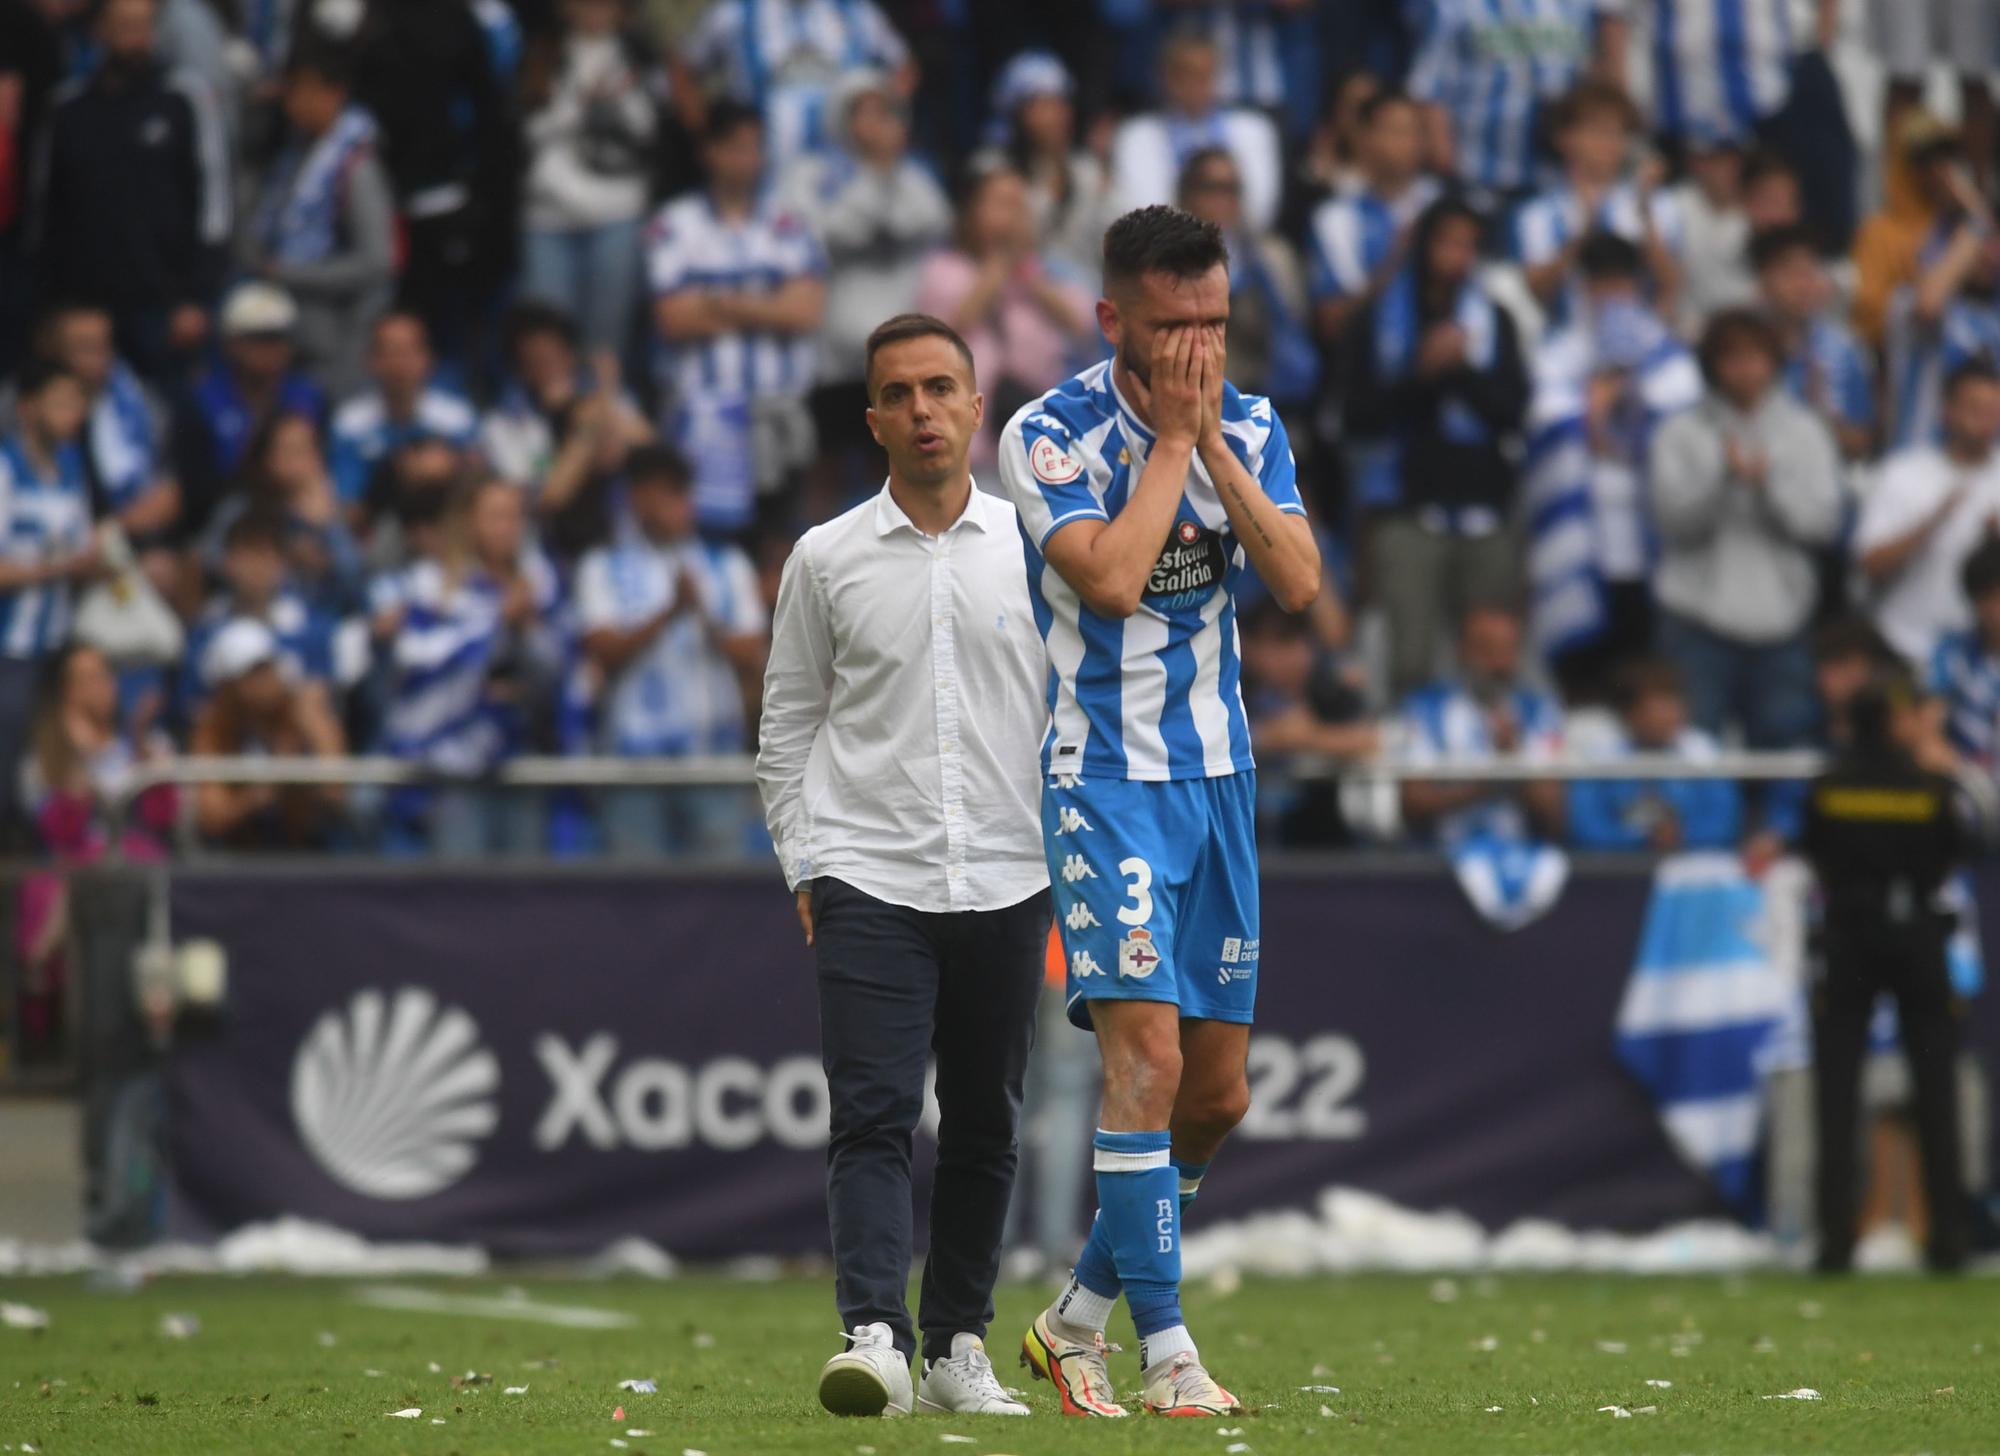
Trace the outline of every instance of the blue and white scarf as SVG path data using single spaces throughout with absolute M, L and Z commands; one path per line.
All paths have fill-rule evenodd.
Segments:
M 1604 631 L 1608 622 L 1593 474 L 1599 467 L 1588 433 L 1587 404 L 1590 379 L 1601 371 L 1622 371 L 1637 376 L 1628 407 L 1613 422 L 1618 462 L 1637 475 L 1643 493 L 1645 462 L 1653 433 L 1667 417 L 1699 402 L 1702 391 L 1700 373 L 1687 349 L 1654 314 L 1637 304 L 1603 309 L 1588 323 L 1545 345 L 1533 404 L 1524 478 L 1529 527 L 1528 547 L 1533 635 L 1543 652 L 1556 654 L 1588 644 Z
M 327 132 L 307 146 L 300 138 L 289 143 L 273 175 L 279 179 L 267 192 L 259 212 L 257 232 L 264 254 L 273 261 L 290 264 L 318 262 L 334 254 L 338 246 L 338 227 L 344 180 L 352 163 L 373 147 L 378 130 L 372 115 L 358 106 L 349 106 Z
M 146 390 L 132 370 L 121 362 L 114 364 L 102 391 L 93 403 L 88 424 L 88 454 L 104 506 L 114 513 L 123 511 L 145 493 L 158 473 L 160 444 Z
M 1404 267 L 1388 285 L 1375 307 L 1373 344 L 1378 378 L 1389 382 L 1410 372 L 1422 331 L 1414 268 Z M 1461 289 L 1452 311 L 1452 319 L 1467 335 L 1466 363 L 1481 372 L 1493 366 L 1499 330 L 1495 303 L 1476 283 L 1468 281 Z M 1358 482 L 1362 504 L 1371 508 L 1392 508 L 1400 503 L 1403 441 L 1391 438 L 1358 447 Z M 1448 401 L 1439 424 L 1446 437 L 1460 443 L 1481 444 L 1491 440 L 1491 432 L 1475 412 L 1457 401 Z

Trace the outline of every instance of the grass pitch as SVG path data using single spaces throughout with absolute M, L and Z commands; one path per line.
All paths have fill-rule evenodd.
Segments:
M 407 1281 L 397 1287 L 445 1298 L 621 1312 L 637 1321 L 627 1329 L 564 1328 L 476 1312 L 389 1311 L 357 1302 L 357 1285 L 340 1281 L 163 1279 L 134 1294 L 95 1293 L 76 1280 L 0 1281 L 0 1297 L 47 1310 L 46 1331 L 0 1328 L 0 1451 L 208 1456 L 222 1452 L 471 1453 L 704 1453 L 708 1456 L 1111 1453 L 1788 1452 L 2000 1452 L 2000 1284 L 1886 1277 L 1836 1284 L 1774 1274 L 1740 1278 L 1368 1277 L 1191 1289 L 1187 1314 L 1211 1366 L 1253 1409 L 1234 1421 L 1086 1423 L 1059 1419 L 1047 1385 L 1030 1385 L 1033 1420 L 918 1417 L 899 1421 L 837 1421 L 817 1409 L 814 1376 L 836 1341 L 828 1281 L 726 1282 Z M 1028 1384 L 1014 1360 L 1018 1333 L 1048 1294 L 1042 1287 L 1006 1287 L 989 1343 L 1005 1381 Z M 177 1340 L 160 1332 L 166 1315 L 194 1315 L 200 1330 Z M 1134 1354 L 1112 1357 L 1121 1390 L 1137 1383 Z M 657 1395 L 620 1392 L 624 1378 L 657 1379 Z M 1765 1399 L 1802 1388 L 1818 1390 L 1819 1401 Z M 453 1385 L 470 1369 L 492 1383 Z

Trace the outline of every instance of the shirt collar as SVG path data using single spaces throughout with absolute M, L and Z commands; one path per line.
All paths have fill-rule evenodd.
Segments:
M 885 538 L 901 528 L 923 535 L 894 500 L 887 481 L 875 499 L 875 526 L 878 536 Z M 964 525 L 986 532 L 992 527 L 988 507 L 976 479 L 972 479 L 972 487 L 967 504 L 960 516 L 947 530 L 946 534 Z

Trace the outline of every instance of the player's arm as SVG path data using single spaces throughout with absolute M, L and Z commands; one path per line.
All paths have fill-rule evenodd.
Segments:
M 1319 596 L 1322 559 L 1308 519 L 1280 507 L 1230 448 L 1221 417 L 1226 356 L 1222 329 L 1208 327 L 1203 354 L 1201 426 L 1197 444 L 1199 458 L 1213 480 L 1236 537 L 1244 546 L 1251 564 L 1284 611 L 1304 612 Z
M 802 541 L 787 561 L 782 575 L 764 680 L 755 774 L 768 826 L 789 886 L 802 894 L 815 874 L 801 832 L 806 768 L 813 743 L 829 713 L 835 676 L 833 633 L 813 571 L 810 542 Z
M 1138 612 L 1144 589 L 1172 529 L 1201 430 L 1201 359 L 1207 343 L 1199 329 L 1183 328 L 1162 332 L 1155 336 L 1148 404 L 1157 435 L 1139 479 L 1123 509 L 1110 521 L 1081 517 L 1059 526 L 1041 546 L 1047 560 L 1095 614 L 1121 620 Z

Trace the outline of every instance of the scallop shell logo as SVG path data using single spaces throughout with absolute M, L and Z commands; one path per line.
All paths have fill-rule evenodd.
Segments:
M 480 1044 L 478 1026 L 462 1008 L 441 1006 L 434 994 L 408 986 L 390 995 L 372 989 L 357 994 L 346 1007 L 323 1014 L 301 1045 L 292 1068 L 292 1114 L 305 1144 L 331 1176 L 353 1191 L 381 1199 L 415 1199 L 438 1193 L 467 1175 L 477 1158 L 477 1142 L 497 1127 L 498 1061 Z

